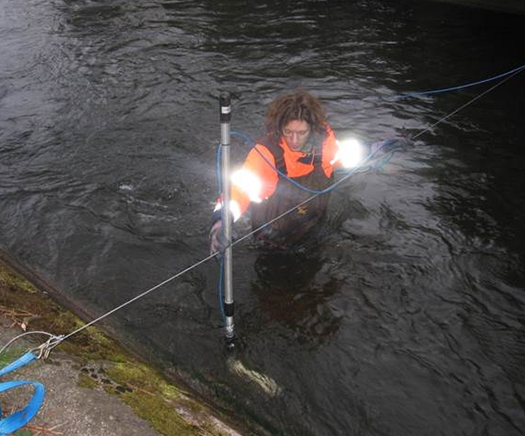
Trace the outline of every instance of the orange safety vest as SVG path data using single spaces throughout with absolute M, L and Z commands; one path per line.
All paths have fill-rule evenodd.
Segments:
M 239 205 L 241 214 L 250 207 L 253 230 L 257 228 L 296 206 L 314 194 L 301 189 L 279 174 L 276 169 L 306 188 L 318 191 L 323 190 L 333 184 L 334 157 L 338 148 L 333 130 L 327 125 L 322 136 L 315 135 L 313 147 L 310 153 L 296 152 L 289 148 L 284 138 L 281 137 L 278 144 L 269 137 L 262 139 L 248 155 L 241 169 L 254 173 L 261 182 L 260 203 L 252 202 L 242 186 L 232 185 L 231 199 Z M 256 234 L 256 238 L 275 246 L 288 247 L 300 242 L 307 234 L 311 233 L 324 217 L 329 200 L 329 193 L 321 195 L 264 228 Z

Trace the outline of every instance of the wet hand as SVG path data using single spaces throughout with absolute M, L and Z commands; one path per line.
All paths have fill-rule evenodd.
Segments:
M 228 242 L 224 233 L 223 224 L 221 219 L 213 224 L 210 230 L 209 236 L 210 244 L 210 255 L 215 254 L 213 253 L 220 252 L 222 255 L 228 246 Z

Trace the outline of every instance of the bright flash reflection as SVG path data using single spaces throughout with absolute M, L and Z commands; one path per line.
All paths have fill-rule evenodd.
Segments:
M 259 177 L 253 173 L 247 170 L 241 169 L 233 173 L 231 179 L 233 184 L 246 193 L 249 197 L 250 201 L 259 203 L 262 201 L 260 197 L 262 189 L 262 185 L 261 181 Z
M 339 148 L 334 159 L 330 162 L 332 164 L 339 160 L 345 168 L 351 168 L 355 167 L 363 160 L 364 156 L 364 152 L 363 147 L 357 139 L 353 138 L 349 138 L 341 141 L 336 141 Z
M 230 200 L 230 212 L 233 217 L 233 220 L 236 221 L 240 218 L 241 212 L 240 206 L 238 202 L 234 200 Z M 222 204 L 219 200 L 215 205 L 214 212 L 221 209 L 222 208 Z

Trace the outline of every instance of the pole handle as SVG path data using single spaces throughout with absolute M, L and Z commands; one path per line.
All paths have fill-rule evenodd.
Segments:
M 231 96 L 229 92 L 223 91 L 220 95 L 219 99 L 220 107 L 220 122 L 223 123 L 229 123 L 231 119 Z

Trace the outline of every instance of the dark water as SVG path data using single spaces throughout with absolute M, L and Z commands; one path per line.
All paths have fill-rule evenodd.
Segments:
M 396 99 L 399 94 L 462 84 L 493 76 L 525 63 L 523 37 L 525 18 L 431 3 L 371 1 L 116 1 L 0 0 L 0 246 L 58 288 L 75 303 L 97 316 L 205 257 L 215 183 L 214 146 L 219 138 L 216 96 L 222 88 L 234 93 L 233 128 L 257 136 L 266 106 L 277 94 L 299 86 L 315 92 L 326 106 L 332 125 L 341 138 L 350 133 L 367 140 L 418 134 L 489 87 L 481 87 L 419 99 Z M 524 72 L 426 132 L 378 172 L 357 176 L 333 194 L 327 239 L 307 256 L 268 256 L 245 244 L 235 248 L 234 270 L 239 348 L 233 357 L 224 353 L 214 263 L 206 264 L 116 314 L 111 321 L 122 333 L 202 392 L 262 433 L 296 435 L 515 435 L 525 433 L 525 251 L 524 142 L 525 76 Z M 277 382 L 279 394 L 272 397 L 257 384 L 232 370 L 231 358 Z M 240 143 L 233 152 L 240 161 L 248 149 Z M 245 221 L 237 227 L 240 234 L 248 228 Z

